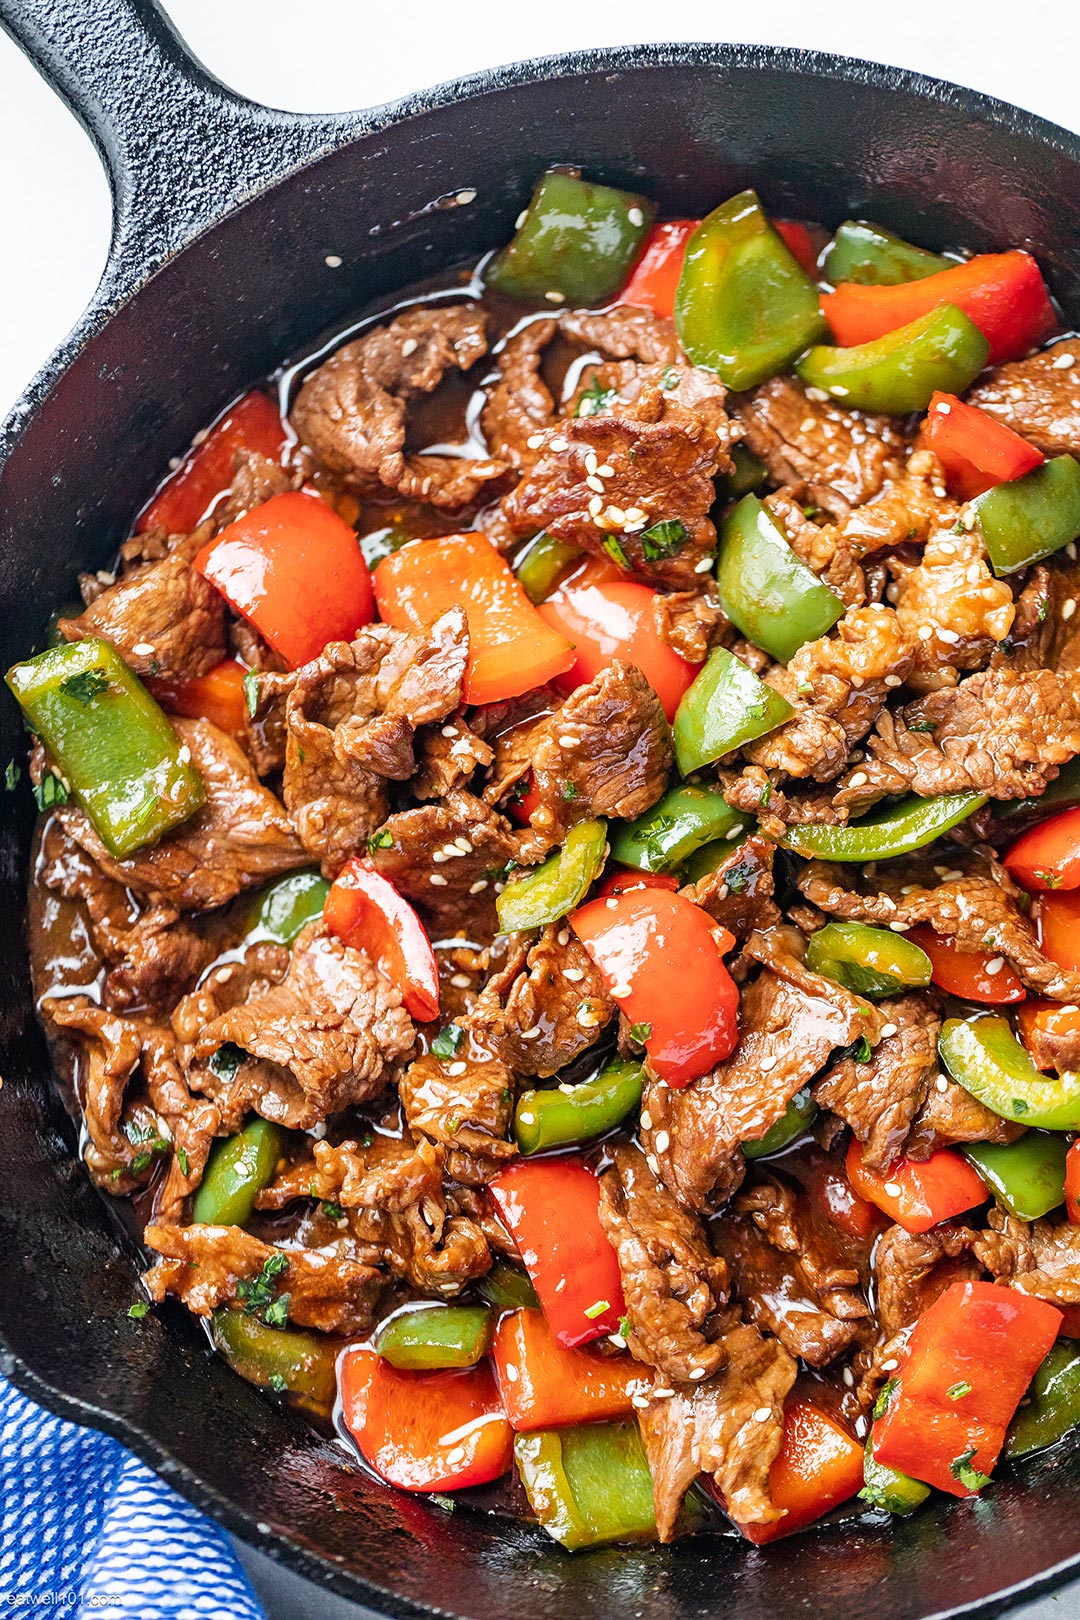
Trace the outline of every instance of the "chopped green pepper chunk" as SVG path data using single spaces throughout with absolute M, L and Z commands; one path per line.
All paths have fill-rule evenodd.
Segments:
M 728 200 L 704 219 L 688 242 L 675 300 L 675 320 L 683 348 L 692 363 L 718 374 L 729 387 L 742 390 L 754 387 L 780 372 L 826 330 L 816 288 L 768 220 L 754 191 L 746 190 Z
M 518 1098 L 514 1118 L 514 1135 L 521 1153 L 526 1155 L 555 1147 L 584 1141 L 603 1134 L 615 1127 L 640 1104 L 644 1082 L 644 1068 L 639 1062 L 617 1059 L 607 1065 L 598 1077 L 564 1090 L 560 1087 L 526 1091 Z
M 32 729 L 36 732 L 111 855 L 120 859 L 157 840 L 191 816 L 205 802 L 205 786 L 168 719 L 148 691 L 108 643 L 91 638 L 52 648 L 10 668 L 6 678 Z
M 784 845 L 807 858 L 816 857 L 831 861 L 864 863 L 909 853 L 924 847 L 957 825 L 985 803 L 987 797 L 974 793 L 962 793 L 929 798 L 910 795 L 869 816 L 844 826 L 814 823 L 790 827 Z
M 255 1316 L 233 1308 L 218 1308 L 211 1318 L 211 1331 L 215 1346 L 235 1372 L 257 1386 L 286 1392 L 301 1399 L 304 1405 L 327 1418 L 333 1409 L 336 1392 L 335 1362 L 340 1343 L 322 1335 L 298 1330 L 268 1327 Z
M 1061 1205 L 1064 1200 L 1065 1160 L 1069 1145 L 1068 1139 L 1060 1133 L 1031 1130 L 1015 1142 L 1008 1144 L 974 1143 L 962 1145 L 961 1150 L 1009 1213 L 1026 1221 L 1038 1219 Z
M 886 228 L 867 221 L 847 220 L 840 225 L 822 254 L 820 265 L 823 276 L 833 287 L 847 281 L 863 285 L 893 285 L 921 279 L 950 267 L 950 261 L 939 255 L 913 245 Z
M 996 485 L 973 502 L 989 558 L 997 576 L 1007 575 L 1055 553 L 1080 536 L 1080 465 L 1072 455 L 1061 454 L 1016 479 Z
M 381 1324 L 374 1341 L 376 1352 L 394 1367 L 407 1370 L 426 1371 L 474 1366 L 490 1350 L 496 1314 L 486 1305 L 447 1305 L 431 1304 L 402 1310 Z
M 722 498 L 737 500 L 756 490 L 766 481 L 768 471 L 764 462 L 740 440 L 729 448 L 728 454 L 733 464 L 732 471 L 717 480 L 718 495 Z
M 878 1462 L 873 1453 L 872 1434 L 867 1437 L 864 1455 L 864 1487 L 859 1493 L 860 1498 L 870 1505 L 900 1516 L 905 1516 L 911 1513 L 926 1500 L 930 1493 L 930 1487 L 924 1483 Z
M 922 987 L 930 983 L 933 968 L 929 957 L 915 943 L 892 931 L 855 922 L 829 923 L 810 936 L 806 958 L 807 967 L 859 994 L 873 999 L 895 995 L 910 987 Z
M 636 1421 L 613 1423 L 599 1423 L 516 1436 L 514 1448 L 516 1464 L 531 1507 L 548 1534 L 570 1550 L 613 1542 L 652 1539 L 656 1533 L 651 1477 Z
M 1014 1036 L 1006 1017 L 990 1016 L 972 1020 L 950 1019 L 944 1023 L 939 1038 L 939 1054 L 955 1081 L 998 1116 L 1035 1128 L 1053 1131 L 1080 1130 L 1080 1072 L 1066 1071 L 1053 1080 L 1036 1068 L 1029 1054 Z
M 624 285 L 655 215 L 654 205 L 645 197 L 591 182 L 565 172 L 551 171 L 542 176 L 511 242 L 499 252 L 483 272 L 486 284 L 515 298 L 539 302 L 554 294 L 551 303 L 598 304 L 608 299 Z
M 569 831 L 561 848 L 555 851 L 538 867 L 512 875 L 495 902 L 500 929 L 503 933 L 541 927 L 564 916 L 581 901 L 603 866 L 606 846 L 606 823 L 601 820 L 588 820 L 578 824 Z
M 478 1292 L 494 1306 L 504 1309 L 539 1308 L 539 1301 L 531 1282 L 524 1270 L 501 1257 L 494 1260 L 488 1272 L 474 1284 Z
M 195 1195 L 192 1218 L 195 1223 L 215 1225 L 243 1225 L 253 1213 L 256 1194 L 272 1180 L 284 1148 L 285 1134 L 281 1126 L 256 1116 L 249 1120 L 240 1131 L 229 1137 L 217 1139 L 211 1149 L 203 1179 Z
M 881 338 L 854 347 L 815 346 L 798 363 L 795 370 L 805 384 L 822 389 L 847 407 L 897 414 L 925 410 L 934 391 L 962 394 L 986 363 L 991 347 L 979 328 L 955 305 L 944 304 Z
M 672 728 L 676 762 L 683 777 L 707 764 L 773 730 L 792 716 L 793 708 L 779 693 L 759 679 L 748 667 L 724 647 L 716 647 L 680 701 Z
M 1059 1340 L 1051 1349 L 1033 1377 L 1024 1402 L 1018 1409 L 1007 1432 L 1002 1454 L 1009 1458 L 1017 1458 L 1052 1445 L 1080 1423 L 1080 1346 L 1073 1342 Z
M 789 1102 L 782 1117 L 774 1123 L 762 1137 L 755 1141 L 747 1141 L 742 1144 L 742 1151 L 745 1158 L 751 1160 L 768 1157 L 784 1150 L 808 1130 L 818 1111 L 807 1087 L 796 1094 Z
M 514 570 L 530 601 L 535 604 L 542 602 L 551 594 L 560 576 L 582 555 L 580 548 L 554 538 L 546 533 L 541 533 L 528 543 L 515 560 Z
M 305 926 L 321 916 L 330 885 L 316 868 L 311 868 L 286 875 L 256 896 L 249 910 L 249 925 L 246 938 L 249 943 L 264 940 L 290 945 Z
M 754 494 L 745 496 L 724 521 L 719 540 L 716 573 L 720 605 L 727 616 L 750 641 L 784 664 L 806 643 L 824 635 L 845 612 L 843 601 L 795 555 L 779 523 Z
M 621 825 L 611 838 L 612 858 L 621 864 L 648 872 L 668 872 L 678 867 L 703 845 L 742 830 L 747 824 L 746 816 L 734 810 L 718 790 L 688 785 L 670 788 L 653 807 L 635 820 Z

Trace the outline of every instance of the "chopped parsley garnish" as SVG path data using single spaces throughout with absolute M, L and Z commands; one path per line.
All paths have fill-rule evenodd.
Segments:
M 674 555 L 682 549 L 689 537 L 687 529 L 681 521 L 675 519 L 658 522 L 642 532 L 641 539 L 643 554 L 646 560 L 652 562 Z
M 254 1278 L 241 1280 L 237 1287 L 237 1296 L 243 1303 L 245 1315 L 259 1315 L 268 1326 L 282 1327 L 287 1317 L 289 1294 L 284 1294 L 275 1300 L 273 1296 L 273 1280 L 288 1267 L 288 1256 L 279 1250 L 268 1257 L 260 1273 Z
M 669 364 L 665 369 L 660 381 L 660 386 L 663 391 L 673 391 L 679 387 L 681 379 L 674 367 Z
M 652 1031 L 652 1026 L 651 1022 L 640 1022 L 632 1025 L 630 1031 L 631 1040 L 638 1044 L 644 1045 L 646 1041 L 650 1038 Z
M 1049 601 L 1044 598 L 1039 604 L 1036 617 L 1038 623 L 1044 622 L 1047 616 L 1049 608 Z
M 69 798 L 68 790 L 58 776 L 51 772 L 47 772 L 38 783 L 33 786 L 34 797 L 39 811 L 43 812 L 57 806 L 61 806 L 67 803 Z
M 177 1157 L 181 1172 L 186 1178 L 190 1173 L 190 1164 L 188 1155 L 185 1149 L 181 1147 L 177 1151 Z
M 925 722 L 908 723 L 907 728 L 911 733 L 933 733 L 936 729 L 936 723 L 929 722 Z
M 761 788 L 759 796 L 759 804 L 762 808 L 767 807 L 772 797 L 773 787 L 772 782 L 767 779 Z
M 367 840 L 369 851 L 373 852 L 377 850 L 391 847 L 393 843 L 393 834 L 385 827 L 372 834 Z
M 972 1447 L 954 1459 L 949 1466 L 950 1475 L 970 1491 L 978 1492 L 990 1482 L 990 1476 L 971 1467 L 971 1461 L 978 1449 L 977 1445 Z
M 813 693 L 813 685 L 811 681 L 805 679 L 797 681 L 796 690 L 800 695 L 808 695 Z
M 561 794 L 563 801 L 570 802 L 574 800 L 579 796 L 579 791 L 577 785 L 571 781 L 567 781 L 562 784 Z
M 140 1300 L 132 1304 L 129 1308 L 127 1313 L 128 1317 L 134 1320 L 141 1320 L 147 1315 L 150 1309 L 150 1305 L 148 1301 Z
M 465 1032 L 460 1026 L 452 1023 L 440 1031 L 433 1040 L 431 1046 L 431 1053 L 439 1059 L 451 1059 L 455 1056 L 463 1041 Z
M 4 784 L 7 791 L 13 791 L 21 779 L 21 768 L 16 761 L 12 760 L 7 765 L 4 775 Z
M 585 1309 L 583 1314 L 590 1320 L 594 1320 L 600 1317 L 604 1312 L 610 1308 L 610 1301 L 603 1299 L 595 1302 L 590 1306 Z
M 330 1220 L 334 1222 L 339 1222 L 344 1218 L 344 1213 L 341 1205 L 335 1202 L 329 1201 L 323 1201 L 321 1205 L 322 1213 Z
M 164 1138 L 158 1137 L 146 1148 L 137 1154 L 131 1163 L 129 1169 L 132 1174 L 140 1174 L 149 1167 L 154 1157 L 167 1152 L 170 1144 Z
M 73 674 L 60 681 L 60 689 L 84 705 L 89 704 L 91 700 L 109 689 L 109 678 L 103 669 L 97 667 Z
M 1029 1110 L 1029 1105 L 1027 1101 L 1023 1099 L 1014 1097 L 1011 1101 L 1011 1106 L 1013 1114 L 1018 1117 L 1026 1114 Z
M 875 1421 L 884 1416 L 899 1385 L 899 1379 L 895 1376 L 891 1376 L 882 1387 L 873 1408 L 872 1416 Z
M 515 783 L 511 791 L 510 796 L 513 801 L 519 803 L 523 800 L 529 791 L 530 783 L 530 779 L 527 775 Z
M 629 570 L 631 566 L 623 545 L 616 535 L 607 535 L 602 542 L 604 550 L 620 568 Z
M 277 1393 L 281 1393 L 286 1392 L 288 1386 L 284 1377 L 279 1373 L 273 1373 L 269 1375 L 269 1384 L 271 1389 Z
M 258 680 L 257 672 L 249 671 L 243 678 L 243 689 L 247 713 L 250 718 L 254 718 L 258 708 L 259 699 Z
M 285 1292 L 266 1306 L 262 1314 L 263 1321 L 272 1328 L 284 1329 L 288 1319 L 288 1309 L 291 1297 L 290 1292 Z
M 972 1393 L 972 1386 L 968 1381 L 963 1380 L 950 1387 L 946 1392 L 948 1400 L 956 1401 L 961 1399 Z
M 1055 873 L 1041 869 L 1034 869 L 1034 875 L 1040 882 L 1044 889 L 1051 890 L 1061 887 L 1062 879 Z
M 866 1036 L 861 1036 L 853 1044 L 846 1049 L 845 1055 L 850 1056 L 857 1064 L 866 1064 L 870 1062 L 873 1054 L 871 1044 Z
M 756 862 L 748 859 L 738 862 L 724 874 L 724 882 L 729 893 L 735 895 L 741 894 L 748 888 L 756 873 Z
M 588 389 L 582 394 L 575 412 L 576 418 L 586 418 L 599 415 L 617 399 L 617 389 L 601 387 L 598 378 L 594 375 Z
M 618 1334 L 624 1341 L 628 1341 L 632 1330 L 632 1326 L 631 1321 L 628 1315 L 624 1315 L 619 1319 L 618 1330 Z
M 210 1071 L 218 1078 L 227 1083 L 231 1082 L 246 1055 L 240 1047 L 230 1042 L 219 1047 L 209 1060 Z
M 438 1505 L 446 1511 L 451 1513 L 456 1510 L 456 1503 L 452 1497 L 441 1493 L 432 1492 L 427 1494 L 427 1500 Z

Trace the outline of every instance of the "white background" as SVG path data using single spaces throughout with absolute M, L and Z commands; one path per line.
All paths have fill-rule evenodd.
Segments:
M 194 50 L 220 77 L 247 95 L 294 110 L 331 110 L 370 105 L 485 66 L 572 48 L 667 39 L 713 39 L 809 46 L 890 62 L 958 81 L 1022 105 L 1071 128 L 1080 128 L 1080 0 L 802 0 L 683 0 L 665 5 L 632 0 L 372 0 L 171 0 L 166 7 Z M 39 364 L 76 320 L 102 269 L 108 241 L 109 199 L 95 153 L 81 130 L 8 39 L 0 32 L 0 412 L 3 416 Z

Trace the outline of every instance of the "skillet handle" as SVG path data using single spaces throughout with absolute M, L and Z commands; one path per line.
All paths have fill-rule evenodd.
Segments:
M 338 143 L 360 115 L 313 116 L 275 111 L 239 96 L 207 72 L 188 51 L 155 0 L 0 0 L 0 22 L 83 124 L 97 146 L 111 183 L 114 211 L 112 247 L 95 303 L 114 306 L 137 288 L 153 270 L 236 203 Z

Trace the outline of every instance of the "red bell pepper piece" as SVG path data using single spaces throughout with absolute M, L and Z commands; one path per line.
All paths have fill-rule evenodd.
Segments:
M 238 452 L 258 452 L 271 461 L 279 463 L 289 436 L 277 407 L 266 394 L 254 390 L 235 402 L 211 427 L 202 441 L 190 451 L 178 468 L 170 475 L 135 520 L 134 531 L 138 535 L 152 528 L 164 529 L 167 533 L 191 533 L 232 481 Z
M 625 1308 L 617 1257 L 599 1222 L 599 1181 L 579 1158 L 549 1158 L 516 1162 L 488 1184 L 504 1222 L 513 1237 L 559 1347 L 570 1350 L 616 1331 Z
M 246 711 L 244 681 L 247 671 L 235 660 L 228 657 L 203 676 L 183 679 L 177 678 L 147 677 L 144 682 L 155 698 L 170 712 L 187 717 L 207 719 L 227 733 L 238 735 L 243 732 Z
M 801 221 L 782 219 L 773 219 L 772 223 L 774 228 L 806 274 L 813 282 L 818 280 L 818 249 L 809 228 Z
M 384 877 L 367 867 L 361 857 L 350 859 L 332 884 L 322 913 L 329 929 L 347 945 L 365 952 L 400 991 L 407 1011 L 417 1020 L 430 1021 L 439 1015 L 439 985 L 437 963 L 428 935 L 414 909 Z
M 991 346 L 987 363 L 996 364 L 1021 357 L 1059 329 L 1057 319 L 1037 262 L 1026 252 L 1014 250 L 1003 253 L 981 255 L 917 281 L 890 285 L 844 283 L 822 297 L 822 308 L 839 344 L 846 347 L 867 343 L 903 326 L 946 303 L 959 307 L 985 335 Z
M 687 242 L 701 221 L 695 220 L 675 220 L 654 225 L 646 238 L 644 248 L 627 283 L 618 298 L 618 302 L 652 309 L 657 315 L 669 318 L 673 316 L 675 296 L 684 261 Z
M 972 1166 L 959 1154 L 949 1149 L 938 1149 L 925 1162 L 899 1158 L 886 1172 L 868 1168 L 863 1161 L 861 1144 L 853 1138 L 848 1149 L 846 1161 L 847 1174 L 854 1189 L 910 1233 L 922 1233 L 953 1216 L 985 1203 L 989 1195 L 985 1184 Z
M 1046 892 L 1040 895 L 1037 905 L 1037 918 L 1041 948 L 1046 956 L 1065 971 L 1080 972 L 1080 889 L 1072 889 L 1056 892 Z
M 196 555 L 194 566 L 214 585 L 237 612 L 247 617 L 272 648 L 294 669 L 317 657 L 329 642 L 349 639 L 374 616 L 371 580 L 354 531 L 318 495 L 291 491 L 272 498 L 229 525 Z
M 481 533 L 462 534 L 411 542 L 381 561 L 373 579 L 379 612 L 385 622 L 403 628 L 422 628 L 452 607 L 463 607 L 469 621 L 470 651 L 464 691 L 469 704 L 495 702 L 524 693 L 569 670 L 575 656 L 565 637 L 545 624 L 505 560 Z
M 652 608 L 659 592 L 627 579 L 600 583 L 567 583 L 535 609 L 550 627 L 561 633 L 574 648 L 574 662 L 557 682 L 567 692 L 589 682 L 617 658 L 639 668 L 657 693 L 670 723 L 685 692 L 701 668 L 682 658 L 656 631 Z
M 1071 1145 L 1066 1155 L 1064 1189 L 1066 1210 L 1069 1222 L 1073 1224 L 1080 1224 L 1080 1139 Z
M 738 991 L 721 957 L 735 943 L 732 935 L 716 926 L 704 911 L 683 896 L 657 889 L 634 889 L 610 898 L 592 900 L 570 915 L 570 925 L 601 972 L 610 994 L 633 1025 L 644 1026 L 641 1035 L 653 1073 L 672 1087 L 681 1088 L 729 1056 L 738 1041 Z
M 919 924 L 908 931 L 906 937 L 919 946 L 930 958 L 933 970 L 932 981 L 947 992 L 963 999 L 990 1005 L 998 1005 L 1022 1001 L 1026 994 L 1023 983 L 1009 964 L 990 951 L 960 951 L 951 938 L 940 936 L 927 924 Z
M 1080 887 L 1080 807 L 1064 810 L 1022 833 L 1011 846 L 1004 858 L 1003 865 L 1016 881 L 1029 891 L 1074 890 Z
M 874 1454 L 879 1462 L 956 1496 L 977 1494 L 994 1467 L 1010 1421 L 1035 1372 L 1053 1344 L 1062 1322 L 1062 1311 L 1042 1300 L 992 1283 L 971 1281 L 952 1283 L 918 1319 L 893 1389 L 886 1394 L 887 1408 L 874 1426 Z
M 631 868 L 615 868 L 605 878 L 596 892 L 596 898 L 611 898 L 630 891 L 642 889 L 660 889 L 675 893 L 680 886 L 678 877 L 671 873 L 655 873 L 642 871 Z
M 503 1412 L 491 1366 L 485 1361 L 470 1369 L 425 1373 L 398 1370 L 371 1350 L 357 1347 L 345 1351 L 339 1373 L 344 1421 L 367 1464 L 387 1482 L 406 1491 L 446 1491 L 487 1483 L 507 1473 L 512 1461 L 513 1432 Z
M 920 445 L 936 454 L 943 467 L 950 492 L 961 501 L 973 499 L 1000 483 L 1015 480 L 1044 462 L 1045 458 L 1041 451 L 1007 426 L 976 407 L 963 402 L 955 396 L 936 391 L 932 396 L 920 435 Z
M 653 1381 L 649 1372 L 627 1355 L 605 1357 L 592 1348 L 562 1349 L 542 1311 L 524 1309 L 502 1316 L 495 1334 L 493 1353 L 503 1407 L 515 1431 L 524 1432 L 626 1416 L 632 1412 L 632 1396 L 647 1393 Z
M 858 1493 L 864 1482 L 864 1455 L 862 1445 L 837 1418 L 802 1396 L 793 1395 L 785 1403 L 783 1436 L 780 1451 L 770 1467 L 769 1492 L 773 1505 L 784 1510 L 785 1516 L 777 1521 L 736 1525 L 745 1538 L 758 1546 L 804 1528 Z

